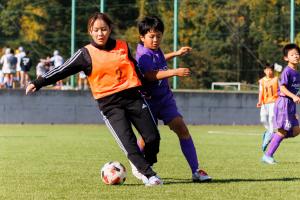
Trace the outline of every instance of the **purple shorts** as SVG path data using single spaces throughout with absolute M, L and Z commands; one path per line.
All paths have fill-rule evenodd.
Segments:
M 174 100 L 173 96 L 174 95 L 166 97 L 166 95 L 163 99 L 157 100 L 151 99 L 148 101 L 151 109 L 152 114 L 153 114 L 156 121 L 161 120 L 163 121 L 165 125 L 166 125 L 174 119 L 174 118 L 179 116 L 182 117 L 182 116 L 178 111 L 175 100 Z
M 293 101 L 292 99 L 285 97 L 281 97 L 281 95 L 275 103 L 274 110 L 274 119 L 273 121 L 274 129 L 283 129 L 287 131 L 293 130 L 292 129 L 293 127 L 298 126 L 299 126 L 299 123 L 297 119 L 296 118 L 296 105 Z

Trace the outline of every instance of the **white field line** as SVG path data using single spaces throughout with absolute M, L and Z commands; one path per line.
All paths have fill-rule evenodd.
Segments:
M 214 131 L 212 130 L 207 132 L 210 134 L 226 135 L 237 135 L 246 136 L 244 135 L 249 136 L 255 136 L 262 135 L 262 133 L 253 132 L 245 131 L 236 131 L 238 130 L 230 131 Z

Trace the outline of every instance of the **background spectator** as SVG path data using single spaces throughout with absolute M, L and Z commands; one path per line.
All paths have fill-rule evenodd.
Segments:
M 17 57 L 16 73 L 16 81 L 20 81 L 21 79 L 21 59 L 26 56 L 26 54 L 23 47 L 21 46 L 20 46 L 17 51 L 15 55 L 16 59 Z M 22 85 L 21 82 L 20 84 Z
M 32 61 L 29 55 L 30 53 L 31 52 L 27 51 L 25 56 L 21 58 L 21 64 L 20 62 L 21 71 L 20 75 L 21 75 L 20 83 L 20 87 L 23 88 L 25 87 L 30 80 L 28 73 L 28 72 L 30 69 L 32 65 Z
M 9 48 L 7 48 L 4 55 L 1 58 L 0 63 L 3 64 L 2 69 L 2 71 L 4 75 L 4 83 L 7 89 L 8 88 L 13 88 L 13 79 L 15 72 L 16 74 L 16 69 L 17 59 L 14 55 L 14 50 Z

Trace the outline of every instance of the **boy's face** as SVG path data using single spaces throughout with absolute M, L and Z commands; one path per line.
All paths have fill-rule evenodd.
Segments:
M 274 74 L 273 70 L 270 68 L 266 68 L 264 71 L 265 74 L 267 78 L 273 78 Z
M 158 31 L 151 30 L 147 32 L 144 36 L 140 36 L 141 41 L 144 43 L 144 47 L 154 50 L 157 50 L 159 48 L 161 40 L 162 40 L 162 36 L 163 36 L 162 32 Z
M 295 64 L 295 65 L 299 63 L 299 57 L 300 59 L 299 53 L 296 49 L 292 49 L 289 51 L 288 52 L 287 56 L 284 57 L 284 60 L 288 62 L 288 63 Z

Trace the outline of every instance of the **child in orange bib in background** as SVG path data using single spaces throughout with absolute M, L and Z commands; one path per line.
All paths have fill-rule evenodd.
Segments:
M 260 107 L 260 120 L 266 129 L 266 130 L 263 135 L 262 149 L 263 153 L 266 149 L 271 139 L 273 132 L 274 132 L 273 127 L 274 106 L 276 101 L 278 97 L 278 77 L 274 76 L 274 66 L 269 64 L 265 64 L 264 67 L 264 72 L 265 76 L 259 80 L 259 96 L 258 100 L 257 107 Z

